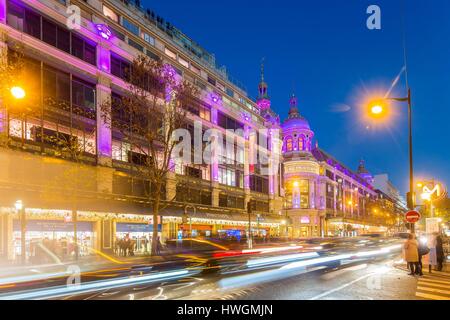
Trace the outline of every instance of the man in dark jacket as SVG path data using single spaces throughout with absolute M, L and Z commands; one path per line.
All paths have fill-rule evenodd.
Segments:
M 443 263 L 445 259 L 445 255 L 443 247 L 443 241 L 441 235 L 437 235 L 436 238 L 436 248 L 437 266 L 437 271 L 442 271 L 443 267 Z
M 419 257 L 418 267 L 416 270 L 416 274 L 420 276 L 424 276 L 423 275 L 422 269 L 423 271 L 422 257 L 428 254 L 429 254 L 430 250 L 427 246 L 426 241 L 424 241 L 420 240 L 418 249 Z

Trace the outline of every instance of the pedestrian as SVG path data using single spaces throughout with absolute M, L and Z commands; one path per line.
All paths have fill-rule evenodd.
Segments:
M 161 251 L 162 244 L 161 243 L 159 235 L 157 238 L 156 251 L 157 255 L 160 255 Z
M 419 240 L 418 254 L 419 254 L 418 268 L 416 270 L 416 274 L 420 276 L 423 276 L 423 269 L 422 258 L 428 254 L 429 254 L 430 250 L 427 245 L 426 241 Z
M 424 257 L 423 264 L 428 264 L 429 268 L 429 273 L 432 273 L 432 268 L 437 266 L 437 253 L 436 246 L 437 238 L 436 240 L 437 233 L 433 233 L 428 236 L 428 246 L 430 249 L 430 251 L 428 255 Z
M 408 237 L 404 244 L 405 255 L 405 259 L 408 264 L 408 268 L 410 271 L 409 275 L 414 275 L 415 271 L 418 266 L 419 257 L 418 248 L 418 244 L 414 234 L 410 233 Z
M 437 266 L 437 271 L 442 271 L 443 267 L 443 263 L 445 259 L 445 255 L 443 245 L 443 240 L 440 234 L 436 234 L 436 248 Z

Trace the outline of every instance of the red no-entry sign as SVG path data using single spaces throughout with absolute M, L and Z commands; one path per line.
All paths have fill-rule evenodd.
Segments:
M 416 211 L 410 211 L 408 212 L 407 212 L 405 217 L 406 217 L 407 222 L 411 223 L 415 223 L 419 221 L 421 217 L 420 213 Z

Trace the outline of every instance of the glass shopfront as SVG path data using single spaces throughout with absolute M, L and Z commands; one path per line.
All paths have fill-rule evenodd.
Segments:
M 119 252 L 120 248 L 119 247 L 122 240 L 131 240 L 133 248 L 132 249 L 133 254 L 145 254 L 151 252 L 151 243 L 153 232 L 153 224 L 143 223 L 122 223 L 118 222 L 116 225 L 116 250 L 117 254 L 121 254 Z M 158 234 L 161 238 L 161 224 L 158 224 Z
M 75 256 L 74 233 L 74 223 L 60 220 L 28 220 L 26 223 L 26 255 L 28 260 L 32 263 L 38 264 L 43 263 L 53 263 L 68 260 Z M 93 222 L 79 221 L 77 224 L 77 239 L 79 250 L 79 256 L 86 256 L 91 254 L 94 242 Z M 21 225 L 19 220 L 13 220 L 13 236 L 14 258 L 17 259 L 21 256 Z

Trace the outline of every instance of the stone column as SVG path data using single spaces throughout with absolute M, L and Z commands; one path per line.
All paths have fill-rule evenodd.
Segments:
M 101 250 L 104 251 L 112 251 L 113 246 L 115 238 L 115 220 L 107 218 L 102 218 L 101 221 Z
M 111 110 L 109 105 L 105 102 L 110 101 L 111 96 L 110 79 L 104 76 L 100 75 L 98 78 L 98 82 L 96 88 L 97 114 L 97 147 L 98 161 L 100 165 L 107 166 L 112 166 L 112 146 L 111 123 L 110 119 L 111 115 Z
M 219 207 L 219 193 L 220 195 L 219 183 L 217 182 L 212 182 L 212 206 L 217 207 Z

